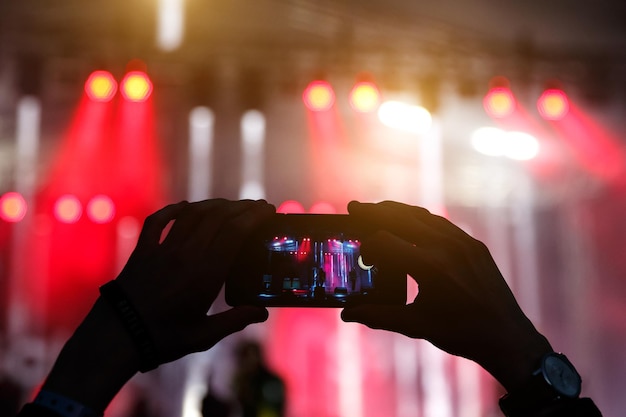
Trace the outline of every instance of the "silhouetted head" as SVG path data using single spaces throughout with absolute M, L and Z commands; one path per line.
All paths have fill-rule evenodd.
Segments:
M 265 366 L 263 356 L 262 347 L 257 341 L 247 340 L 241 342 L 236 349 L 236 356 L 239 369 L 243 371 L 254 371 L 264 367 Z

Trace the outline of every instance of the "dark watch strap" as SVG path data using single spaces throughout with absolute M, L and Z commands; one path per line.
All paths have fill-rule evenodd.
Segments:
M 141 317 L 116 280 L 113 280 L 100 287 L 100 294 L 115 310 L 121 321 L 131 337 L 139 353 L 139 368 L 140 372 L 146 372 L 157 368 L 159 364 L 158 352 L 156 346 Z
M 544 355 L 538 368 L 532 375 L 531 379 L 527 383 L 502 397 L 498 403 L 503 413 L 508 417 L 522 417 L 535 415 L 538 411 L 570 401 L 577 399 L 580 392 L 580 377 L 571 363 L 563 354 L 552 352 Z M 550 366 L 545 363 L 549 360 L 554 361 L 555 359 L 578 379 L 577 389 L 570 392 L 561 392 L 549 381 Z M 570 388 L 577 388 L 573 384 Z

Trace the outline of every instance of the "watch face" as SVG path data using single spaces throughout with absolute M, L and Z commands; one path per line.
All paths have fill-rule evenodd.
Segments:
M 544 376 L 549 384 L 560 394 L 567 397 L 574 398 L 580 394 L 581 384 L 581 378 L 573 366 L 564 356 L 555 354 L 544 357 L 543 370 Z

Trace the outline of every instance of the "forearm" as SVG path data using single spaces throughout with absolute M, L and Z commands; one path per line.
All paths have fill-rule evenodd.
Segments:
M 113 310 L 101 297 L 94 305 L 88 315 L 63 348 L 42 388 L 44 390 L 62 395 L 97 411 L 103 411 L 121 388 L 137 372 L 138 356 L 132 341 Z

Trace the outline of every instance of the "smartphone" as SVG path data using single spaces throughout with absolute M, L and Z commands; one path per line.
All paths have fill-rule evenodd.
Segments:
M 360 255 L 361 240 L 376 231 L 371 225 L 360 223 L 348 215 L 296 214 L 275 214 L 273 218 L 259 228 L 243 246 L 225 283 L 225 295 L 227 303 L 232 306 L 243 305 L 257 305 L 269 307 L 343 307 L 361 304 L 391 304 L 400 305 L 406 303 L 406 275 L 392 265 L 368 265 Z

